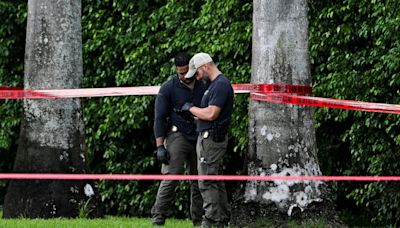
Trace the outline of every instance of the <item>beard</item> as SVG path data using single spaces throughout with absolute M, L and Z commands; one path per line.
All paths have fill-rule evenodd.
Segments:
M 210 82 L 210 77 L 208 73 L 206 72 L 204 72 L 202 78 L 201 78 L 204 83 L 206 84 Z

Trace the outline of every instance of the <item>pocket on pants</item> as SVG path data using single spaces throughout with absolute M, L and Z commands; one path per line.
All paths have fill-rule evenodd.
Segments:
M 219 171 L 220 167 L 218 163 L 217 163 L 213 163 L 215 164 L 207 164 L 206 173 L 206 175 L 217 175 L 221 173 Z
M 165 146 L 168 147 L 168 145 L 172 144 L 174 140 L 178 137 L 180 133 L 178 132 L 172 132 L 172 131 L 168 133 L 165 139 Z
M 218 175 L 220 167 L 218 163 L 210 164 L 203 162 L 199 162 L 198 167 L 198 174 L 201 175 Z
M 227 144 L 227 139 L 223 142 L 218 142 L 220 143 L 215 142 L 210 138 L 205 139 L 200 136 L 197 144 L 198 164 L 198 171 L 200 175 L 217 175 L 221 173 L 222 158 L 225 153 Z
M 204 152 L 203 155 L 206 159 L 208 164 L 221 163 L 223 155 L 226 153 L 227 145 L 227 139 L 222 142 L 214 142 L 211 138 L 207 138 L 209 139 L 204 140 L 203 144 L 203 148 Z

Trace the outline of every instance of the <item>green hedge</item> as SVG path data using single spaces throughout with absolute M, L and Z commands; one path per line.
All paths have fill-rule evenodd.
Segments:
M 0 86 L 23 86 L 23 66 L 24 60 L 25 38 L 27 9 L 25 1 L 20 0 L 12 1 L 3 1 L 0 1 L 0 66 Z M 10 172 L 12 169 L 16 151 L 20 125 L 20 119 L 22 112 L 22 102 L 14 100 L 0 100 L 0 172 Z M 6 188 L 7 181 L 0 181 L 0 199 L 3 203 Z
M 314 81 L 314 90 L 316 96 L 384 103 L 398 104 L 400 100 L 399 92 L 400 78 L 400 36 L 399 32 L 400 24 L 400 14 L 398 0 L 377 1 L 373 0 L 319 1 L 311 1 L 311 27 L 310 36 Z M 352 111 L 319 109 L 317 113 L 320 159 L 326 169 L 324 174 L 372 176 L 379 175 L 400 175 L 400 165 L 398 161 L 400 154 L 400 115 Z M 353 200 L 357 206 L 352 210 L 360 215 L 361 220 L 365 219 L 365 225 L 370 225 L 370 220 L 375 224 L 400 224 L 400 185 L 394 182 L 390 183 L 381 182 L 367 183 L 354 182 L 350 183 L 336 183 L 336 189 L 340 203 L 345 198 Z M 349 221 L 358 221 L 350 217 Z
M 159 85 L 174 74 L 173 56 L 179 51 L 186 50 L 192 53 L 201 52 L 211 53 L 219 67 L 234 83 L 246 83 L 250 81 L 251 65 L 252 1 L 229 0 L 213 1 L 162 1 L 84 0 L 82 24 L 84 64 L 84 87 L 98 87 Z M 315 96 L 389 103 L 399 103 L 399 68 L 400 40 L 398 35 L 400 15 L 396 0 L 377 1 L 373 0 L 318 1 L 312 0 L 310 4 L 310 47 L 314 92 Z M 83 98 L 87 153 L 93 173 L 123 173 L 142 174 L 159 173 L 160 165 L 153 160 L 154 140 L 152 131 L 154 96 Z M 325 175 L 399 175 L 398 163 L 400 138 L 399 115 L 328 109 L 316 109 L 319 161 Z M 337 204 L 347 222 L 354 225 L 386 225 L 399 223 L 399 185 L 395 183 L 333 182 L 333 192 Z M 24 45 L 26 20 L 26 1 L 2 1 L 0 7 L 0 86 L 22 86 Z M 146 181 L 99 181 L 99 187 L 108 214 L 148 216 L 155 198 L 158 182 Z M 10 172 L 17 147 L 21 112 L 21 101 L 1 100 L 0 111 L 1 118 L 0 139 L 0 168 L 2 172 Z M 230 133 L 230 148 L 225 163 L 226 173 L 233 174 L 242 172 L 243 156 L 247 148 L 248 95 L 235 95 L 234 123 Z M 177 196 L 175 216 L 182 217 L 188 215 L 188 183 L 182 182 Z M 229 189 L 237 189 L 237 183 L 229 182 Z M 4 180 L 0 189 L 4 193 Z M 350 203 L 351 207 L 343 206 Z

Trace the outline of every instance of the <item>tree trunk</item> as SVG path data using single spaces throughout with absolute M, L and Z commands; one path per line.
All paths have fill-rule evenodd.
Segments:
M 81 10 L 81 0 L 28 0 L 28 16 L 25 60 L 24 89 L 48 89 L 79 88 L 81 84 L 82 72 Z M 84 133 L 81 103 L 80 99 L 24 99 L 24 114 L 22 122 L 18 151 L 14 165 L 14 172 L 19 173 L 87 173 L 87 167 L 85 163 Z M 31 218 L 72 217 L 77 216 L 81 208 L 81 215 L 98 217 L 103 215 L 99 203 L 99 195 L 97 189 L 92 182 L 84 181 L 38 180 L 11 180 L 5 197 L 4 212 L 4 218 L 26 217 Z
M 249 175 L 305 176 L 312 175 L 322 175 L 318 163 L 312 108 L 308 107 L 262 102 L 252 100 L 250 104 L 249 149 L 247 156 L 247 170 Z M 311 81 L 308 42 L 307 0 L 253 0 L 253 39 L 252 62 L 252 83 L 287 84 L 311 86 Z M 307 208 L 314 202 L 322 202 L 326 187 L 321 181 L 275 181 L 271 182 L 261 181 L 248 181 L 241 196 L 242 204 L 235 209 L 247 214 L 251 217 L 262 217 L 275 211 L 279 214 L 285 213 L 290 216 Z M 233 220 L 240 220 L 242 216 L 233 216 Z M 243 206 L 248 208 L 250 204 L 252 208 L 243 210 Z M 265 212 L 259 212 L 261 207 Z

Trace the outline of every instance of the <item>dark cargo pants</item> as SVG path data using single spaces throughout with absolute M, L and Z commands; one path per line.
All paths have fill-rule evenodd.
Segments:
M 194 145 L 187 141 L 180 132 L 170 132 L 166 139 L 166 147 L 170 154 L 170 158 L 169 165 L 162 164 L 162 174 L 184 174 L 185 168 L 192 175 L 197 175 L 197 158 Z M 166 217 L 171 216 L 173 203 L 175 198 L 175 189 L 179 181 L 162 180 L 160 184 L 155 203 L 151 211 L 153 223 L 164 224 Z M 191 201 L 190 212 L 192 221 L 196 225 L 200 224 L 204 213 L 203 208 L 203 201 L 199 189 L 197 181 L 190 181 Z
M 203 220 L 203 225 L 210 227 L 212 226 L 221 227 L 228 225 L 230 218 L 230 206 L 228 202 L 224 181 L 199 180 L 199 188 L 204 201 L 203 206 L 205 213 Z M 196 152 L 197 150 L 198 162 L 198 171 L 199 175 L 222 175 L 222 158 L 226 151 L 228 142 L 227 136 L 223 142 L 214 142 L 208 133 L 206 134 L 200 134 L 198 138 Z

